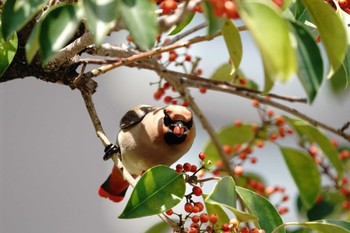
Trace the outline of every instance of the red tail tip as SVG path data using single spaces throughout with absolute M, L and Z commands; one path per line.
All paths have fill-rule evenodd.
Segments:
M 102 187 L 99 187 L 98 193 L 101 197 L 109 199 L 114 202 L 120 202 L 125 198 L 122 196 L 114 196 L 105 191 Z

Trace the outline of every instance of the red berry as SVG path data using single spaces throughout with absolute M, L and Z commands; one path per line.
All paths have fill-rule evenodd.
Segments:
M 245 86 L 247 82 L 247 79 L 243 77 L 239 79 L 239 83 L 243 86 Z
M 249 228 L 247 227 L 242 227 L 240 232 L 243 233 L 249 233 Z
M 163 89 L 158 89 L 153 95 L 153 97 L 157 100 L 159 100 L 162 96 L 164 92 L 163 93 Z
M 177 172 L 181 172 L 183 170 L 183 166 L 181 164 L 177 164 L 176 166 L 176 170 Z
M 310 155 L 314 157 L 314 155 L 315 157 L 318 152 L 318 148 L 316 146 L 312 145 L 309 147 L 309 151 Z
M 191 165 L 191 170 L 189 171 L 194 172 L 198 171 L 197 170 L 197 166 L 195 165 Z
M 186 61 L 190 62 L 191 60 L 191 56 L 188 54 L 186 54 L 185 59 Z
M 208 214 L 204 213 L 203 212 L 200 216 L 200 221 L 203 223 L 205 223 L 209 221 L 209 217 Z
M 198 231 L 198 229 L 194 227 L 190 227 L 188 231 L 188 233 L 197 233 Z
M 282 198 L 283 203 L 284 202 L 288 201 L 289 197 L 286 195 L 285 194 Z
M 264 141 L 263 140 L 259 140 L 256 142 L 256 146 L 259 148 L 263 148 L 264 146 Z
M 237 8 L 234 2 L 232 1 L 226 1 L 224 4 L 224 12 L 225 12 L 227 17 L 229 18 L 236 19 L 240 18 L 240 17 L 237 11 Z
M 240 127 L 242 124 L 241 120 L 237 119 L 234 123 L 234 124 L 236 127 Z
M 192 191 L 195 196 L 199 196 L 202 195 L 202 191 L 201 187 L 197 186 L 194 186 L 192 189 Z
M 281 8 L 283 6 L 284 2 L 283 0 L 273 0 L 273 1 L 277 6 Z
M 166 0 L 160 3 L 160 8 L 162 9 L 162 13 L 164 14 L 168 14 L 175 10 L 176 8 L 177 10 L 177 4 L 175 0 Z
M 222 230 L 225 231 L 229 231 L 230 229 L 229 224 L 228 223 L 224 223 L 223 225 L 222 223 Z
M 193 206 L 193 210 L 192 211 L 193 213 L 197 213 L 200 212 L 199 207 L 195 206 Z
M 165 82 L 163 85 L 163 89 L 165 90 L 169 89 L 171 85 L 170 84 L 169 82 Z
M 204 208 L 204 206 L 202 202 L 201 202 L 197 202 L 193 205 L 196 207 L 198 207 L 200 213 L 201 210 L 202 212 Z
M 205 94 L 207 90 L 205 87 L 199 87 L 199 89 L 200 93 Z
M 191 164 L 187 162 L 183 164 L 183 167 L 184 171 L 189 172 L 191 169 Z
M 342 208 L 345 209 L 350 210 L 350 201 L 348 200 L 346 200 L 342 202 Z
M 282 214 L 280 215 L 287 213 L 289 211 L 287 207 L 280 207 L 278 210 L 279 214 Z
M 217 223 L 219 218 L 217 214 L 213 213 L 215 214 L 211 214 L 209 218 L 209 221 L 214 224 Z
M 255 107 L 259 107 L 260 103 L 258 99 L 252 99 L 251 101 L 253 106 Z
M 339 3 L 340 8 L 344 9 L 349 7 L 349 5 L 350 1 L 346 0 L 338 0 L 338 5 Z
M 175 61 L 177 57 L 177 54 L 175 53 L 170 53 L 169 55 L 169 59 L 167 59 L 171 62 Z
M 259 233 L 259 230 L 256 228 L 252 228 L 254 229 L 251 229 L 250 233 Z
M 174 99 L 170 102 L 174 105 L 178 104 L 177 103 L 177 100 L 175 99 Z
M 231 154 L 233 149 L 232 146 L 226 144 L 224 145 L 223 146 L 223 151 L 226 153 L 224 154 L 230 155 Z
M 268 109 L 267 111 L 266 109 L 266 113 L 270 118 L 274 115 L 274 111 L 272 109 Z
M 193 210 L 193 205 L 190 203 L 186 203 L 184 207 L 184 209 L 187 213 L 191 213 Z
M 255 157 L 251 157 L 250 160 L 251 163 L 254 164 L 257 162 L 257 158 Z
M 239 176 L 243 174 L 243 167 L 239 165 L 235 167 L 234 170 L 234 174 L 239 175 Z
M 200 152 L 198 156 L 201 161 L 202 159 L 202 161 L 206 158 L 206 154 L 204 152 Z
M 170 103 L 171 102 L 173 98 L 170 96 L 165 96 L 164 99 L 165 104 L 166 103 Z
M 193 217 L 192 215 L 192 222 L 194 223 L 198 223 L 200 219 L 198 215 L 194 215 Z
M 197 69 L 196 72 L 197 75 L 201 75 L 203 73 L 202 69 Z
M 170 209 L 166 211 L 166 214 L 170 216 L 173 214 L 173 210 L 171 209 Z

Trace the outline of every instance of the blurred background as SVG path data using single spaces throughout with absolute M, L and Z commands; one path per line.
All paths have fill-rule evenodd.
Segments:
M 0 84 L 0 233 L 49 233 L 74 232 L 89 233 L 144 232 L 155 223 L 161 222 L 157 216 L 131 220 L 117 219 L 126 204 L 126 200 L 118 205 L 98 196 L 97 189 L 107 177 L 112 167 L 112 161 L 102 161 L 103 147 L 97 137 L 79 92 L 57 84 L 47 83 L 31 77 Z M 130 107 L 140 104 L 164 105 L 163 101 L 155 101 L 152 97 L 158 86 L 149 84 L 160 79 L 152 72 L 127 68 L 119 68 L 95 79 L 100 84 L 93 97 L 98 114 L 109 139 L 114 142 L 118 129 L 119 120 Z M 195 88 L 191 92 L 204 113 L 216 129 L 232 123 L 237 119 L 247 122 L 257 121 L 258 117 L 256 110 L 251 106 L 250 101 L 236 96 L 208 91 L 203 95 Z M 274 146 L 267 144 L 265 148 L 255 152 L 259 162 L 254 166 L 247 163 L 246 170 L 259 172 L 269 185 L 282 185 L 286 187 L 291 211 L 284 216 L 284 221 L 297 221 L 298 217 L 294 207 L 297 190 L 286 168 L 282 157 Z M 348 92 L 334 97 L 327 84 L 323 83 L 322 87 L 313 105 L 285 103 L 289 106 L 337 128 L 350 120 L 350 96 Z M 202 58 L 199 68 L 203 68 L 203 76 L 210 76 L 216 68 L 228 61 L 228 56 L 223 39 L 216 39 L 212 41 L 190 47 L 189 52 L 193 57 L 198 56 Z M 263 88 L 263 72 L 259 54 L 248 33 L 242 32 L 244 58 L 242 62 L 242 71 Z M 197 136 L 193 147 L 178 163 L 189 162 L 198 164 L 197 155 L 203 148 L 208 136 L 196 118 Z M 291 96 L 306 97 L 302 88 L 296 78 L 285 84 L 278 84 L 273 88 L 273 93 Z M 127 34 L 113 35 L 109 43 L 118 44 L 125 39 Z M 212 183 L 204 186 L 206 192 L 211 191 Z M 127 196 L 132 192 L 129 188 Z

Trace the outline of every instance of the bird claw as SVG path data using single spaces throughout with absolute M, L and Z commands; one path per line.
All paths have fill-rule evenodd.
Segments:
M 112 154 L 119 153 L 120 153 L 120 147 L 116 145 L 111 143 L 110 145 L 109 143 L 109 145 L 105 147 L 104 151 L 105 153 L 103 157 L 103 161 L 104 159 L 105 161 L 109 159 L 114 155 Z

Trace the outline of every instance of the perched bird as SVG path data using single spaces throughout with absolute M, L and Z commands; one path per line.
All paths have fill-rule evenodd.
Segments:
M 121 157 L 122 163 L 129 173 L 135 178 L 153 166 L 161 164 L 170 166 L 186 153 L 192 145 L 195 137 L 195 127 L 192 114 L 187 108 L 177 105 L 171 105 L 164 107 L 156 107 L 145 105 L 138 105 L 127 112 L 122 118 L 120 122 L 120 130 L 117 137 L 116 148 Z M 123 200 L 124 196 L 129 185 L 124 179 L 120 171 L 113 165 L 112 173 L 102 185 L 99 189 L 99 195 L 115 202 L 119 202 Z

